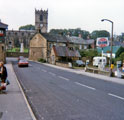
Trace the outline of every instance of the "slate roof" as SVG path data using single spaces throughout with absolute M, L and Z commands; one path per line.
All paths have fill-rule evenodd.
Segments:
M 81 57 L 80 53 L 78 52 L 80 51 L 74 50 L 70 50 L 68 47 L 64 46 L 53 46 L 53 50 L 54 50 L 56 56 L 61 57 Z
M 8 27 L 8 25 L 1 22 L 0 23 L 0 28 L 5 29 L 9 28 Z
M 71 36 L 72 37 L 67 37 L 70 43 L 78 44 L 89 45 L 94 43 L 94 40 L 92 39 L 88 40 L 84 40 L 84 39 L 79 37 Z
M 117 41 L 113 41 L 113 45 L 116 46 L 121 46 L 122 44 L 122 42 Z
M 86 44 L 84 45 L 89 45 L 94 43 L 94 40 L 92 39 L 88 40 L 84 40 L 83 38 L 73 36 L 71 37 L 59 35 L 46 33 L 42 33 L 43 37 L 45 38 L 50 42 L 56 42 L 67 43 L 67 42 L 75 44 L 84 44 L 82 45 Z
M 46 33 L 42 33 L 43 37 L 45 38 L 50 42 L 56 42 L 67 43 L 68 41 L 68 40 L 66 36 L 58 35 Z

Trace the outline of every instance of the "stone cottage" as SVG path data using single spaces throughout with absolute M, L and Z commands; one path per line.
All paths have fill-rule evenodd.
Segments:
M 30 42 L 29 57 L 30 60 L 32 60 L 36 61 L 41 58 L 45 60 L 47 60 L 47 40 L 39 33 L 35 35 Z
M 34 60 L 36 61 L 41 58 L 42 59 L 43 59 L 50 63 L 55 61 L 51 57 L 51 53 L 54 45 L 55 46 L 59 46 L 55 48 L 57 48 L 57 50 L 61 49 L 64 50 L 66 49 L 68 53 L 68 55 L 67 54 L 66 58 L 75 57 L 70 53 L 76 53 L 75 49 L 80 49 L 80 45 L 81 46 L 83 46 L 84 44 L 88 46 L 89 45 L 94 43 L 94 40 L 90 40 L 90 43 L 88 43 L 88 39 L 86 42 L 85 40 L 81 38 L 77 38 L 76 36 L 76 39 L 75 39 L 71 37 L 64 36 L 60 35 L 56 35 L 47 33 L 36 33 L 32 39 L 31 38 L 30 43 L 29 58 L 30 60 Z M 69 56 L 69 54 L 70 54 L 72 55 Z M 62 58 L 61 54 L 60 57 Z M 81 48 L 82 50 L 83 48 L 81 47 Z M 73 51 L 70 51 L 71 50 Z M 63 52 L 64 54 L 64 51 Z
M 67 62 L 71 62 L 79 59 L 81 56 L 78 50 L 73 49 L 75 48 L 70 48 L 66 46 L 53 46 L 51 51 L 50 58 L 51 58 L 50 62 L 53 64 L 57 64 L 57 62 L 62 62 L 66 63 Z

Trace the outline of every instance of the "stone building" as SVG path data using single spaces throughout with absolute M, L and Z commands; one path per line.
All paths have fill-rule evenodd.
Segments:
M 47 11 L 40 9 L 42 10 L 36 10 L 35 8 L 35 30 L 37 30 L 37 32 L 40 28 L 40 32 L 43 33 L 47 33 L 48 27 L 48 10 L 45 10 Z
M 35 31 L 30 30 L 32 31 L 26 31 L 12 30 L 8 30 L 6 33 L 6 42 L 7 40 L 6 46 L 7 44 L 7 49 L 10 49 L 16 47 L 20 47 L 20 44 L 23 43 L 24 43 L 24 47 L 27 48 L 29 47 L 29 42 L 31 38 L 32 38 L 35 33 Z
M 6 60 L 6 57 L 5 44 L 6 43 L 5 38 L 6 34 L 6 30 L 8 27 L 9 26 L 1 22 L 0 23 L 0 61 L 3 61 L 5 64 Z
M 29 58 L 29 59 L 35 61 L 36 61 L 41 58 L 45 60 L 47 59 L 47 42 L 45 38 L 39 33 L 35 35 L 30 42 Z
M 45 60 L 50 63 L 51 63 L 52 57 L 51 59 L 51 54 L 53 46 L 62 46 L 63 50 L 65 46 L 67 49 L 68 47 L 68 52 L 69 50 L 69 49 L 73 51 L 74 50 L 75 52 L 75 49 L 83 49 L 84 45 L 88 47 L 90 45 L 94 44 L 94 40 L 85 40 L 81 38 L 78 37 L 74 38 L 76 37 L 71 37 L 59 35 L 57 35 L 46 33 L 36 33 L 33 38 L 30 42 L 29 58 L 31 60 L 39 60 L 37 59 L 41 58 Z M 70 56 L 65 56 L 68 57 Z M 72 55 L 71 57 L 73 57 Z
M 74 49 L 76 48 L 70 49 L 69 47 L 65 46 L 53 46 L 51 51 L 50 58 L 50 60 L 51 58 L 50 63 L 55 64 L 58 62 L 58 63 L 61 62 L 65 62 L 66 63 L 67 62 L 71 62 L 75 60 L 78 60 L 81 56 L 78 50 Z
M 20 47 L 20 44 L 23 43 L 24 43 L 24 47 L 27 48 L 29 48 L 29 42 L 34 35 L 39 29 L 41 31 L 39 32 L 46 33 L 47 33 L 48 27 L 48 10 L 45 10 L 47 11 L 40 9 L 42 10 L 36 10 L 35 8 L 35 30 L 19 30 L 21 31 L 17 30 L 8 30 L 6 33 L 7 44 L 6 42 L 7 46 L 7 49 L 10 49 L 14 47 Z

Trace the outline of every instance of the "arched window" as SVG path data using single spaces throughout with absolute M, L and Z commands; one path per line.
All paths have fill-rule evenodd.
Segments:
M 40 15 L 40 21 L 43 21 L 43 15 Z

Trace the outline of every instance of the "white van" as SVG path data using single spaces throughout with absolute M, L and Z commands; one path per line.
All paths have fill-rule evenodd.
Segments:
M 106 65 L 107 64 L 107 60 L 106 57 L 94 57 L 93 60 L 93 66 L 99 66 L 97 65 L 102 64 L 102 60 L 103 61 L 103 65 Z

